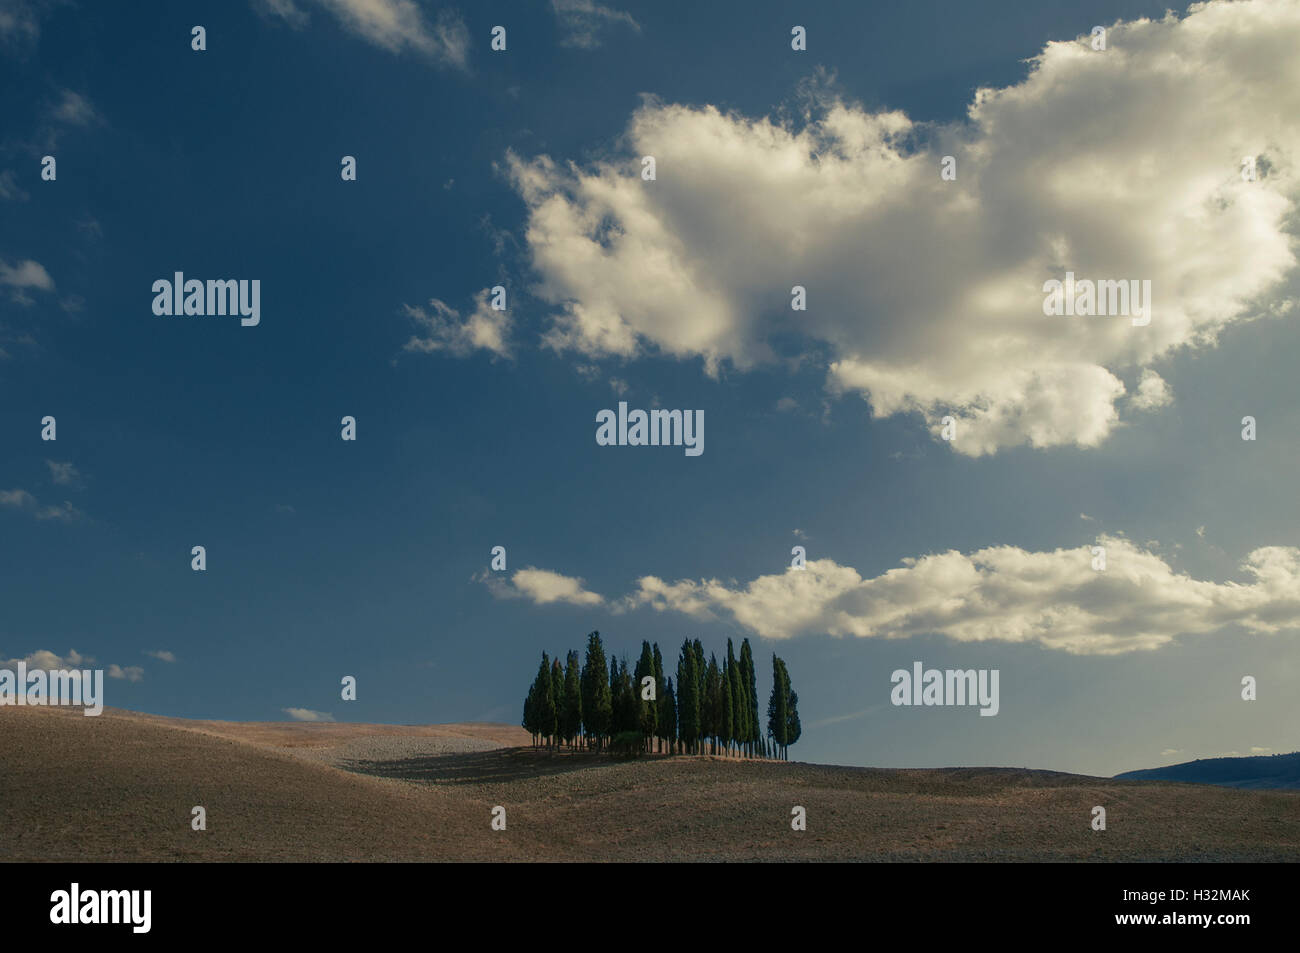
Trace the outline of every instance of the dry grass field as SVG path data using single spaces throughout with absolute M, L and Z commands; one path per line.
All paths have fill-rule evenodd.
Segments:
M 700 758 L 648 758 L 624 762 L 585 753 L 552 755 L 532 750 L 522 728 L 482 724 L 418 726 L 188 721 L 108 709 L 95 719 L 70 709 L 0 708 L 0 861 L 790 861 L 1215 861 L 1300 860 L 1300 792 L 1265 792 L 996 768 L 896 770 Z M 791 806 L 807 808 L 808 831 L 790 830 Z M 208 830 L 195 833 L 189 824 L 194 805 L 206 807 Z M 1090 830 L 1091 807 L 1106 806 L 1108 830 Z M 489 829 L 492 806 L 507 808 L 507 831 Z

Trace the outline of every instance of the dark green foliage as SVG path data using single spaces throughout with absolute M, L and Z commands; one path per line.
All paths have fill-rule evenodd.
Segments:
M 761 723 L 759 719 L 758 698 L 756 686 L 756 672 L 752 653 L 747 637 L 742 643 L 740 658 L 740 676 L 746 704 L 746 717 L 747 739 L 751 754 L 757 753 L 756 747 L 762 738 Z
M 731 691 L 731 682 L 730 673 L 723 673 L 720 682 L 720 696 L 718 733 L 726 749 L 729 750 L 734 741 L 734 709 Z
M 798 695 L 791 690 L 789 699 L 788 712 L 787 745 L 793 745 L 798 741 L 801 734 L 801 724 L 797 709 Z
M 644 737 L 637 731 L 625 731 L 614 735 L 610 744 L 610 751 L 615 755 L 627 758 L 636 758 L 644 752 Z
M 699 681 L 693 648 L 688 641 L 683 643 L 678 665 L 678 733 L 685 751 L 693 753 L 697 750 L 697 744 L 700 733 L 700 704 Z
M 663 666 L 663 661 L 657 641 L 653 646 L 653 656 L 654 674 L 658 696 L 656 703 L 656 735 L 659 740 L 659 750 L 662 754 L 665 740 L 671 745 L 673 738 L 673 731 L 667 728 L 670 717 L 675 730 L 675 711 L 670 715 L 668 709 L 669 702 L 666 696 L 667 689 Z
M 658 714 L 657 697 L 662 688 L 655 674 L 655 662 L 654 655 L 648 642 L 643 640 L 641 655 L 636 667 L 633 681 L 638 713 L 637 718 L 637 727 L 648 740 L 655 736 Z M 654 684 L 655 700 L 644 699 L 643 679 L 649 677 Z
M 704 694 L 701 706 L 703 734 L 712 740 L 711 752 L 716 753 L 717 740 L 721 733 L 721 678 L 715 655 L 711 657 L 706 669 Z
M 768 708 L 768 730 L 776 749 L 776 756 L 783 758 L 788 757 L 788 747 L 799 739 L 801 732 L 801 725 L 797 710 L 797 694 L 792 690 L 790 677 L 785 663 L 773 654 L 773 688 Z
M 773 686 L 768 705 L 768 733 L 775 745 L 780 749 L 787 745 L 788 727 L 789 684 L 785 674 L 785 664 L 773 653 Z
M 544 651 L 533 689 L 535 724 L 534 733 L 548 740 L 556 736 L 557 726 L 556 709 L 552 687 L 550 660 Z
M 524 703 L 522 724 L 533 736 L 534 745 L 544 742 L 550 747 L 581 744 L 597 750 L 612 748 L 623 754 L 655 753 L 654 738 L 659 738 L 658 752 L 662 754 L 666 745 L 669 754 L 738 753 L 786 758 L 789 746 L 799 740 L 802 731 L 795 694 L 785 662 L 773 654 L 773 681 L 764 734 L 758 712 L 753 655 L 747 638 L 743 640 L 738 658 L 731 639 L 721 665 L 715 653 L 705 660 L 701 641 L 684 640 L 679 654 L 676 680 L 666 677 L 659 646 L 644 640 L 635 667 L 625 659 L 608 658 L 598 632 L 591 632 L 582 664 L 576 651 L 567 652 L 563 663 L 545 652 Z M 655 699 L 645 698 L 653 684 Z
M 674 749 L 677 737 L 677 707 L 672 678 L 666 678 L 664 684 L 664 688 L 660 700 L 661 705 L 658 725 L 661 737 L 669 744 L 670 754 Z
M 564 690 L 560 729 L 563 736 L 572 746 L 582 728 L 582 706 L 579 655 L 578 651 L 570 651 L 567 655 L 564 682 Z
M 598 632 L 592 632 L 589 637 L 585 661 L 580 678 L 583 727 L 588 737 L 588 743 L 599 747 L 604 738 L 608 735 L 612 716 L 612 699 L 609 686 L 605 652 Z

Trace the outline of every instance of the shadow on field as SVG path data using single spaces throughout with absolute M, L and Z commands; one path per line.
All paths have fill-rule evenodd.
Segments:
M 525 747 L 496 749 L 491 751 L 374 761 L 352 760 L 342 762 L 340 766 L 351 772 L 381 777 L 441 784 L 469 784 L 500 783 L 611 766 L 621 763 L 621 759 L 594 752 L 548 752 Z

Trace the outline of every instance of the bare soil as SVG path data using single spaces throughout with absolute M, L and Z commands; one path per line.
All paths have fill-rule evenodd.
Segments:
M 109 709 L 91 719 L 78 710 L 0 707 L 0 861 L 700 861 L 754 860 L 959 861 L 1300 861 L 1300 792 L 1263 792 L 1164 782 L 1128 781 L 1008 768 L 880 769 L 698 757 L 648 757 L 625 762 L 590 753 L 536 751 L 522 728 L 484 724 L 412 726 L 190 721 Z M 790 830 L 791 807 L 807 808 L 807 831 Z M 1092 806 L 1107 807 L 1107 831 L 1090 829 Z M 506 807 L 507 831 L 490 830 L 491 809 Z M 206 807 L 207 831 L 191 830 L 191 808 Z

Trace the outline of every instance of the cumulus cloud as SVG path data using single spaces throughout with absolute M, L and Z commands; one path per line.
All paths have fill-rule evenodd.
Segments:
M 54 282 L 44 267 L 39 263 L 29 258 L 12 265 L 0 259 L 0 286 L 11 288 L 10 297 L 16 303 L 22 305 L 30 305 L 33 300 L 27 293 L 31 289 L 48 292 L 54 291 Z
M 466 68 L 469 46 L 468 30 L 458 14 L 450 10 L 441 10 L 431 23 L 415 0 L 311 0 L 333 15 L 346 30 L 392 53 L 411 51 L 444 65 Z M 255 0 L 254 7 L 261 14 L 280 18 L 294 28 L 303 28 L 311 21 L 304 4 L 290 0 Z
M 918 412 L 935 435 L 948 413 L 958 420 L 955 451 L 977 456 L 1010 446 L 1097 446 L 1121 423 L 1121 410 L 1151 411 L 1171 399 L 1159 375 L 1141 373 L 1177 348 L 1209 348 L 1227 325 L 1294 307 L 1286 283 L 1295 277 L 1300 122 L 1300 5 L 1279 0 L 1194 5 L 1185 16 L 1113 24 L 1104 53 L 1091 50 L 1086 38 L 1048 43 L 1018 86 L 978 90 L 963 122 L 923 125 L 896 111 L 870 111 L 819 90 L 798 118 L 753 117 L 647 99 L 629 120 L 625 154 L 583 165 L 508 153 L 504 168 L 527 209 L 526 239 L 538 295 L 558 310 L 543 343 L 587 357 L 663 354 L 701 360 L 712 375 L 726 362 L 741 370 L 776 359 L 772 341 L 802 335 L 804 356 L 824 362 L 829 393 L 865 397 L 875 417 Z M 1148 326 L 1134 326 L 1127 316 L 1045 316 L 1043 284 L 1069 272 L 1088 280 L 1150 280 L 1153 312 Z M 1248 183 L 1240 174 L 1242 156 L 1263 156 L 1266 175 Z M 640 179 L 642 155 L 656 156 L 657 181 Z M 793 285 L 807 288 L 807 311 L 789 308 Z M 939 177 L 946 154 L 958 161 L 955 182 Z M 1129 401 L 1122 377 L 1141 379 Z
M 332 722 L 335 720 L 332 714 L 303 708 L 292 708 L 282 708 L 282 711 L 289 716 L 292 720 L 308 722 Z
M 144 654 L 168 663 L 175 663 L 177 659 L 175 655 L 171 651 L 165 650 L 158 650 L 156 651 L 146 650 Z
M 498 598 L 525 598 L 538 605 L 561 603 L 582 606 L 600 605 L 605 601 L 601 595 L 585 589 L 583 579 L 564 575 L 548 570 L 527 567 L 514 572 L 507 582 L 500 577 L 504 574 L 484 571 L 476 578 L 487 585 Z
M 46 671 L 68 670 L 88 667 L 94 665 L 95 659 L 81 654 L 71 648 L 65 657 L 48 650 L 38 650 L 23 658 L 13 658 L 0 663 L 0 668 L 14 669 L 20 661 L 30 670 L 40 669 Z M 104 673 L 110 678 L 138 682 L 143 678 L 144 670 L 138 666 L 120 666 L 116 664 L 109 664 Z
M 38 650 L 22 658 L 12 658 L 0 663 L 0 667 L 12 669 L 20 662 L 24 663 L 29 669 L 38 669 L 47 671 L 73 668 L 94 663 L 94 658 L 82 655 L 74 649 L 70 649 L 66 656 L 61 656 L 49 650 Z
M 551 0 L 551 8 L 563 30 L 561 45 L 591 50 L 601 45 L 601 33 L 605 27 L 620 24 L 640 33 L 640 25 L 629 13 L 595 3 L 594 0 Z
M 461 358 L 479 350 L 484 350 L 499 357 L 509 357 L 511 353 L 509 339 L 511 324 L 508 311 L 493 310 L 489 302 L 490 291 L 484 288 L 475 297 L 475 307 L 472 313 L 462 319 L 460 312 L 436 298 L 430 300 L 428 309 L 403 304 L 403 311 L 420 328 L 420 333 L 413 335 L 404 346 L 404 350 L 423 353 L 445 351 Z
M 1156 372 L 1148 368 L 1144 370 L 1138 384 L 1136 391 L 1130 400 L 1130 406 L 1136 410 L 1155 410 L 1172 403 L 1173 397 L 1166 381 Z
M 954 551 L 903 560 L 903 565 L 873 578 L 864 578 L 854 569 L 827 559 L 809 561 L 806 569 L 759 577 L 743 587 L 715 580 L 669 582 L 646 575 L 621 605 L 674 611 L 700 619 L 730 620 L 762 638 L 786 639 L 811 633 L 893 639 L 936 633 L 960 642 L 990 641 L 1034 644 L 1079 655 L 1109 655 L 1162 648 L 1180 636 L 1211 633 L 1233 624 L 1261 634 L 1300 627 L 1300 547 L 1262 547 L 1251 552 L 1240 568 L 1252 581 L 1246 583 L 1201 581 L 1175 571 L 1160 557 L 1122 537 L 1102 536 L 1099 541 L 1107 550 L 1107 569 L 1093 571 L 1091 546 L 1035 553 L 1011 546 L 990 547 L 967 555 Z

